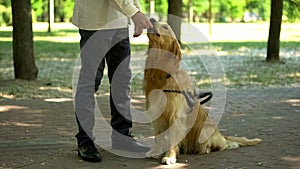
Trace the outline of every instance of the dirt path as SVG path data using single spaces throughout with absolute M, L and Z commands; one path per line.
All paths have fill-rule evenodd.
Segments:
M 123 157 L 101 150 L 103 161 L 100 163 L 90 163 L 84 162 L 77 157 L 76 150 L 76 141 L 74 138 L 77 128 L 74 117 L 73 104 L 71 99 L 45 100 L 19 100 L 17 101 L 8 99 L 0 101 L 0 143 L 0 168 L 26 168 L 30 169 L 45 168 L 53 169 L 58 168 L 74 169 L 113 168 L 212 168 L 220 169 L 228 168 L 274 168 L 278 169 L 289 168 L 300 168 L 300 130 L 299 126 L 300 116 L 300 88 L 276 88 L 268 89 L 228 90 L 225 111 L 222 117 L 219 127 L 223 134 L 252 137 L 261 137 L 264 141 L 260 145 L 252 147 L 246 147 L 235 150 L 228 150 L 221 152 L 213 153 L 206 155 L 183 155 L 179 157 L 177 164 L 169 166 L 163 166 L 159 164 L 158 160 L 152 160 L 140 158 L 129 158 Z M 135 124 L 133 130 L 133 134 L 139 137 L 151 135 L 150 125 L 146 124 Z M 107 117 L 108 107 L 107 98 L 99 98 Z M 143 98 L 135 98 L 138 106 L 143 106 Z

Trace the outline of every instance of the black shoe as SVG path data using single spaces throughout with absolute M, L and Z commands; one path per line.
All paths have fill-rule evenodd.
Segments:
M 112 138 L 112 149 L 121 150 L 129 151 L 130 152 L 143 152 L 145 153 L 149 151 L 150 149 L 150 148 L 137 142 L 133 137 L 133 136 L 129 134 L 130 135 L 124 135 L 118 134 L 114 135 L 113 133 Z
M 85 143 L 79 146 L 78 147 L 78 156 L 82 158 L 84 161 L 93 162 L 99 162 L 103 159 L 102 158 L 100 154 L 95 146 L 93 142 L 87 142 L 89 143 Z

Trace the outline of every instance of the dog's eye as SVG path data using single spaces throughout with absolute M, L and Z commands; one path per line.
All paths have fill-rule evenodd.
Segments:
M 163 26 L 164 29 L 168 29 L 168 27 L 167 26 Z

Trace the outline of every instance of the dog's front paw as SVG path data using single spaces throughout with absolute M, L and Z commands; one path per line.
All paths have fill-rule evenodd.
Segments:
M 162 164 L 170 165 L 171 164 L 175 164 L 176 162 L 176 157 L 163 157 L 162 160 Z

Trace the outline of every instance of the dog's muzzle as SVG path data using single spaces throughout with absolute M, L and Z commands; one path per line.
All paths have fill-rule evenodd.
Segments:
M 157 21 L 153 18 L 151 18 L 150 21 L 153 26 L 153 28 L 149 28 L 147 29 L 147 33 L 151 33 L 159 35 L 156 28 L 155 29 L 155 24 Z

